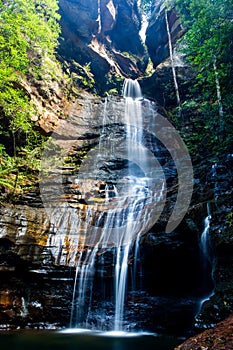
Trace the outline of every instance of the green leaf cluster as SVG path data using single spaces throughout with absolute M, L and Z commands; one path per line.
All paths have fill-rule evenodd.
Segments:
M 29 102 L 25 92 L 21 89 L 16 87 L 16 83 L 20 83 L 24 74 L 28 72 L 32 66 L 30 61 L 34 58 L 39 56 L 42 63 L 44 56 L 53 56 L 57 47 L 60 30 L 58 22 L 59 18 L 58 12 L 58 5 L 56 0 L 8 0 L 10 1 L 0 0 L 0 105 L 2 112 L 1 114 L 12 119 L 10 123 L 14 129 L 21 127 L 25 130 L 27 122 L 23 123 L 23 115 L 27 118 L 32 111 L 31 105 L 28 109 Z
M 54 76 L 54 64 L 52 68 L 47 66 L 55 61 L 56 50 L 60 33 L 58 6 L 58 0 L 0 0 L 0 160 L 0 187 L 16 189 L 19 184 L 20 177 L 22 183 L 27 181 L 21 174 L 26 175 L 38 168 L 38 154 L 40 153 L 37 148 L 43 143 L 43 139 L 35 129 L 31 118 L 37 113 L 36 108 L 32 102 L 24 84 L 28 77 L 41 78 L 45 73 L 48 75 L 50 70 Z M 23 170 L 22 174 L 19 171 Z
M 192 82 L 189 91 L 190 97 L 186 95 L 186 101 L 182 104 L 183 113 L 189 116 L 193 113 L 192 121 L 196 115 L 195 131 L 197 137 L 193 142 L 198 141 L 200 145 L 204 143 L 203 140 L 208 138 L 207 146 L 214 151 L 229 148 L 233 140 L 232 124 L 233 104 L 233 32 L 233 0 L 171 0 L 167 1 L 174 6 L 181 17 L 181 21 L 185 30 L 185 34 L 180 41 L 180 46 L 187 59 L 196 72 L 196 77 Z M 197 107 L 191 106 L 194 100 Z M 190 139 L 194 138 L 194 134 L 191 134 Z M 222 106 L 222 112 L 219 110 Z
M 3 145 L 0 144 L 0 188 L 4 188 L 13 189 L 14 187 L 14 178 L 12 177 L 12 173 L 15 169 L 13 164 L 12 163 L 11 159 L 7 154 Z

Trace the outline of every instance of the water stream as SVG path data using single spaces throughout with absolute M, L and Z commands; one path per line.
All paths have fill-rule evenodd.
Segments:
M 122 349 L 128 349 L 129 342 L 133 349 L 141 343 L 144 348 L 171 349 L 178 340 L 165 334 L 186 334 L 191 327 L 188 322 L 193 318 L 196 308 L 195 302 L 187 301 L 187 295 L 179 294 L 174 287 L 179 283 L 180 267 L 175 278 L 171 275 L 172 267 L 166 268 L 167 260 L 163 256 L 163 248 L 159 260 L 148 259 L 149 267 L 142 256 L 140 263 L 140 242 L 154 225 L 163 211 L 168 190 L 177 191 L 174 206 L 170 208 L 172 220 L 166 234 L 179 224 L 187 208 L 192 190 L 192 172 L 190 159 L 183 146 L 182 142 L 171 124 L 156 111 L 155 105 L 143 97 L 138 82 L 126 78 L 122 93 L 122 98 L 107 98 L 99 103 L 99 118 L 95 124 L 99 142 L 94 144 L 83 161 L 79 170 L 72 173 L 69 169 L 64 167 L 64 154 L 58 163 L 52 161 L 60 155 L 60 149 L 50 152 L 50 148 L 43 156 L 44 170 L 40 186 L 44 204 L 48 215 L 46 229 L 48 236 L 46 250 L 56 266 L 75 271 L 74 284 L 70 283 L 69 296 L 72 292 L 72 303 L 69 328 L 60 334 L 49 333 L 48 338 L 56 342 L 58 337 L 62 337 L 61 343 L 68 339 L 74 347 L 78 344 L 84 349 L 98 348 L 97 343 L 101 343 L 100 348 L 111 348 Z M 80 120 L 89 122 L 93 116 L 93 101 L 85 101 L 83 112 L 86 119 L 71 117 L 70 123 L 79 127 Z M 210 215 L 208 215 L 203 233 L 203 247 L 207 238 Z M 27 299 L 22 297 L 22 318 L 28 313 Z M 158 237 L 159 233 L 153 236 L 159 244 L 156 251 L 160 252 L 160 244 L 163 239 L 170 241 L 168 237 Z M 61 142 L 69 143 L 64 126 Z M 77 140 L 80 135 L 72 134 L 72 141 Z M 30 334 L 25 334 L 25 343 L 30 338 Z M 143 330 L 160 333 L 145 334 Z M 167 253 L 172 252 L 165 241 L 163 246 L 168 246 Z M 64 175 L 60 170 L 68 170 L 68 175 Z M 68 278 L 72 282 L 73 274 Z M 11 341 L 15 342 L 14 333 Z M 184 289 L 181 284 L 179 291 Z M 86 135 L 80 134 L 85 139 Z M 63 324 L 68 324 L 66 319 Z M 104 340 L 105 346 L 101 347 Z M 70 133 L 70 125 L 67 129 Z
M 128 266 L 129 256 L 136 240 L 136 254 L 138 254 L 138 242 L 140 234 L 148 228 L 147 215 L 151 209 L 152 203 L 156 208 L 156 202 L 159 204 L 164 195 L 165 182 L 161 171 L 156 168 L 156 175 L 151 167 L 151 154 L 143 144 L 142 95 L 139 82 L 126 78 L 123 88 L 124 106 L 123 130 L 120 140 L 116 141 L 114 133 L 110 131 L 106 121 L 106 115 L 108 111 L 108 102 L 105 100 L 102 130 L 94 164 L 84 165 L 76 182 L 84 191 L 87 174 L 93 178 L 92 186 L 97 178 L 100 182 L 98 190 L 101 186 L 101 209 L 94 205 L 90 205 L 85 216 L 87 234 L 77 243 L 80 247 L 80 253 L 77 261 L 72 306 L 70 326 L 77 328 L 111 329 L 115 331 L 121 331 L 125 329 L 124 320 L 124 310 L 128 272 Z M 110 316 L 109 324 L 103 321 L 109 319 L 103 307 L 97 323 L 93 324 L 92 316 L 92 292 L 95 275 L 95 264 L 98 258 L 107 247 L 112 247 L 112 266 L 114 298 L 114 315 Z M 103 170 L 107 164 L 116 162 L 122 166 L 120 179 L 106 176 Z M 104 267 L 104 253 L 102 258 Z
M 172 232 L 182 219 L 189 205 L 192 192 L 192 164 L 184 144 L 178 133 L 168 121 L 157 112 L 156 104 L 143 97 L 137 80 L 126 79 L 123 88 L 122 97 L 108 97 L 104 100 L 85 99 L 81 114 L 77 115 L 75 109 L 69 120 L 63 123 L 54 138 L 55 145 L 48 145 L 43 155 L 40 189 L 43 200 L 51 225 L 48 236 L 47 247 L 57 266 L 70 266 L 76 269 L 73 288 L 73 294 L 70 321 L 70 329 L 88 329 L 94 331 L 107 331 L 122 332 L 146 329 L 154 330 L 153 325 L 145 325 L 138 314 L 147 307 L 148 300 L 157 306 L 157 302 L 165 303 L 165 299 L 158 301 L 156 297 L 143 292 L 144 283 L 136 272 L 139 267 L 139 242 L 160 218 L 166 203 L 166 198 L 170 190 L 175 200 L 168 209 L 166 234 Z M 90 147 L 79 168 L 73 172 L 64 166 L 65 155 L 69 152 L 69 145 L 75 144 L 76 140 L 85 139 L 91 133 Z M 136 310 L 137 315 L 130 314 L 132 309 Z M 68 171 L 68 175 L 62 174 L 63 170 Z M 71 140 L 67 139 L 67 135 L 71 135 Z
M 198 311 L 196 317 L 196 319 L 198 319 L 198 315 L 205 301 L 209 300 L 209 299 L 214 293 L 214 289 L 213 291 L 214 286 L 212 274 L 213 272 L 211 257 L 209 237 L 209 233 L 211 221 L 211 217 L 210 206 L 208 202 L 207 205 L 207 215 L 204 220 L 204 226 L 200 239 L 200 248 L 201 258 L 200 256 L 202 269 L 201 270 L 202 276 L 201 280 L 202 294 L 203 295 L 200 300 L 198 307 Z
M 204 221 L 204 228 L 202 233 L 200 242 L 201 246 L 201 250 L 203 255 L 203 262 L 206 263 L 209 259 L 209 233 L 211 218 L 210 208 L 208 202 L 207 204 L 207 215 Z

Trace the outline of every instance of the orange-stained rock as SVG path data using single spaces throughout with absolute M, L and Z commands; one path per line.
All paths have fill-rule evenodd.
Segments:
M 174 349 L 177 350 L 233 350 L 233 315 L 225 320 L 219 323 L 213 328 L 207 330 L 202 333 L 195 336 L 189 339 L 179 346 Z
M 10 306 L 12 303 L 10 296 L 10 295 L 9 291 L 1 291 L 0 294 L 0 303 L 1 307 L 5 308 Z

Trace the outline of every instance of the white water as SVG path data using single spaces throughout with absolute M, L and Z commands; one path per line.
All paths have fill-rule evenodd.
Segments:
M 134 240 L 134 228 L 135 224 L 138 225 L 139 218 L 135 216 L 136 207 L 143 209 L 141 204 L 139 203 L 141 198 L 146 195 L 141 190 L 141 180 L 135 177 L 132 192 L 135 193 L 138 198 L 132 204 L 132 209 L 128 214 L 127 221 L 131 222 L 131 226 L 127 228 L 125 235 L 129 237 L 127 244 L 123 246 L 120 241 L 117 248 L 117 253 L 115 269 L 115 308 L 114 331 L 121 331 L 123 328 L 123 319 L 128 269 L 128 264 L 130 248 Z M 127 126 L 126 137 L 126 142 L 128 155 L 127 155 L 130 160 L 134 152 L 134 160 L 136 163 L 138 159 L 143 159 L 142 136 L 143 127 L 141 106 L 142 96 L 140 85 L 136 80 L 126 79 L 123 88 L 123 96 L 125 99 L 125 122 Z M 128 170 L 128 175 L 130 178 L 130 164 Z M 132 144 L 134 145 L 134 149 L 132 151 Z M 134 127 L 131 127 L 131 122 Z
M 197 311 L 196 318 L 197 319 L 198 319 L 198 315 L 201 309 L 203 304 L 214 294 L 214 290 L 210 290 L 211 287 L 213 283 L 212 272 L 213 274 L 211 263 L 210 251 L 209 242 L 209 232 L 211 221 L 211 215 L 209 203 L 207 203 L 207 215 L 204 220 L 204 228 L 201 235 L 200 240 L 201 257 L 202 269 L 202 283 L 205 291 L 206 288 L 209 291 L 204 293 L 204 296 L 200 299 Z
M 150 180 L 142 170 L 150 168 L 150 164 L 147 164 L 148 152 L 142 144 L 143 133 L 142 106 L 143 97 L 138 82 L 128 79 L 124 82 L 123 93 L 125 108 L 124 122 L 125 128 L 125 138 L 122 149 L 117 150 L 108 132 L 106 124 L 106 117 L 108 109 L 108 102 L 106 98 L 104 106 L 102 130 L 94 167 L 94 171 L 98 174 L 99 162 L 104 163 L 103 159 L 107 160 L 118 152 L 123 159 L 129 159 L 124 178 L 118 183 L 110 183 L 103 181 L 102 186 L 104 195 L 103 202 L 103 208 L 108 208 L 98 212 L 98 216 L 95 215 L 96 206 L 89 206 L 85 224 L 88 233 L 81 242 L 77 240 L 76 244 L 80 247 L 79 257 L 76 256 L 76 269 L 70 325 L 74 327 L 89 328 L 91 321 L 92 293 L 95 270 L 95 262 L 100 251 L 105 247 L 112 246 L 114 271 L 114 317 L 111 322 L 113 331 L 124 331 L 124 310 L 127 286 L 129 255 L 136 239 L 136 261 L 138 252 L 139 239 L 138 238 L 146 224 L 146 217 L 147 209 L 144 205 L 154 198 L 160 201 L 164 188 L 162 184 L 159 192 L 154 194 L 148 189 Z M 100 329 L 105 327 L 104 322 L 107 316 L 103 314 L 99 316 L 100 320 L 96 327 Z M 139 175 L 134 173 L 132 166 L 140 162 L 144 165 L 138 167 Z M 84 227 L 78 222 L 77 231 Z M 82 192 L 84 192 L 84 183 L 81 179 Z M 104 270 L 104 254 L 102 260 Z M 76 184 L 80 184 L 80 180 L 77 180 Z M 95 221 L 90 227 L 89 223 Z M 142 212 L 144 215 L 142 220 Z
M 98 34 L 102 33 L 101 32 L 102 27 L 101 22 L 101 0 L 98 0 L 98 16 L 97 20 L 98 26 Z
M 133 105 L 133 100 L 138 101 L 136 100 L 141 100 L 143 97 L 140 86 L 137 80 L 127 79 L 126 79 L 123 86 L 123 97 L 127 99 L 127 98 L 130 100 L 126 100 L 126 103 L 131 100 Z M 134 116 L 132 115 L 131 115 L 132 117 Z M 134 105 L 133 108 L 135 107 Z
M 143 43 L 145 43 L 146 37 L 146 32 L 148 25 L 148 19 L 149 15 L 148 14 L 146 15 L 143 13 L 141 14 L 142 18 L 141 28 L 139 34 Z M 138 8 L 140 8 L 141 2 L 141 0 L 138 0 Z
M 123 86 L 123 99 L 106 98 L 99 111 L 102 121 L 102 128 L 99 139 L 99 144 L 88 152 L 88 156 L 83 161 L 78 174 L 69 175 L 69 185 L 64 189 L 62 176 L 58 174 L 51 190 L 50 183 L 41 186 L 45 201 L 48 205 L 51 227 L 47 242 L 47 246 L 57 265 L 72 266 L 76 268 L 70 323 L 71 328 L 123 331 L 129 326 L 125 326 L 124 315 L 127 293 L 128 268 L 129 256 L 136 254 L 135 268 L 137 264 L 139 237 L 148 231 L 159 217 L 163 209 L 166 197 L 166 183 L 163 170 L 154 153 L 154 148 L 143 139 L 146 134 L 154 131 L 156 113 L 149 101 L 143 99 L 139 83 L 128 78 Z M 95 295 L 95 283 L 101 279 L 102 294 L 101 298 L 104 305 L 99 306 L 101 302 Z M 92 102 L 87 102 L 83 109 L 86 119 L 91 118 L 93 109 Z M 113 276 L 112 284 L 106 282 L 106 276 Z M 112 267 L 106 273 L 106 265 Z M 54 164 L 54 174 L 58 165 Z M 51 155 L 45 155 L 45 161 Z M 148 130 L 144 131 L 143 125 Z M 112 251 L 109 259 L 109 251 Z
M 204 229 L 202 233 L 200 242 L 201 244 L 201 250 L 203 254 L 203 257 L 205 261 L 209 259 L 209 251 L 208 244 L 209 236 L 208 238 L 210 225 L 211 219 L 211 217 L 209 205 L 207 203 L 207 215 L 204 221 Z
M 135 242 L 134 253 L 134 260 L 132 274 L 132 279 L 131 283 L 132 287 L 132 290 L 135 291 L 137 286 L 137 274 L 139 273 L 140 278 L 139 282 L 139 286 L 141 286 L 141 280 L 142 274 L 140 260 L 140 242 L 141 236 L 139 233 Z

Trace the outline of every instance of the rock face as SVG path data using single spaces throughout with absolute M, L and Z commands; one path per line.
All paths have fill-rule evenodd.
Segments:
M 87 88 L 94 84 L 90 82 L 90 73 L 94 75 L 95 89 L 101 94 L 119 85 L 119 77 L 143 78 L 148 62 L 148 52 L 155 68 L 162 63 L 151 77 L 142 80 L 142 87 L 145 95 L 158 101 L 158 103 L 164 106 L 175 103 L 171 68 L 169 60 L 169 54 L 167 32 L 165 20 L 165 7 L 164 2 L 160 0 L 155 2 L 147 30 L 145 47 L 142 43 L 139 33 L 141 26 L 141 18 L 136 0 L 106 0 L 84 1 L 60 0 L 60 5 L 62 36 L 59 53 L 68 64 L 70 70 L 80 86 Z M 183 29 L 174 8 L 168 11 L 168 18 L 172 40 L 175 48 L 176 41 L 183 35 Z M 177 68 L 178 83 L 187 82 L 191 78 L 190 67 L 185 66 L 180 55 L 175 54 L 175 64 Z M 166 84 L 166 89 L 160 88 Z
M 171 106 L 176 106 L 175 91 L 170 56 L 165 14 L 166 9 L 164 1 L 156 0 L 152 6 L 152 11 L 146 32 L 146 43 L 147 49 L 155 70 L 151 76 L 141 78 L 141 84 L 144 95 L 152 99 L 155 99 L 159 104 L 165 108 L 171 108 Z M 191 83 L 195 75 L 191 67 L 185 61 L 184 55 L 179 52 L 178 47 L 177 40 L 184 35 L 184 31 L 182 25 L 174 7 L 173 7 L 167 11 L 168 23 L 171 37 L 173 52 L 173 61 L 175 68 L 177 81 L 179 87 L 182 86 L 179 90 L 181 100 L 184 100 L 186 95 L 189 83 Z
M 231 350 L 233 347 L 233 315 L 226 320 L 216 325 L 215 327 L 187 340 L 186 342 L 175 348 L 175 350 L 190 350 L 197 349 L 220 350 Z
M 88 216 L 91 221 L 96 221 L 95 217 L 90 218 L 93 212 L 109 211 L 105 199 L 111 207 L 121 205 L 121 192 L 125 182 L 127 187 L 131 188 L 135 176 L 141 177 L 145 175 L 139 165 L 140 159 L 126 158 L 128 154 L 126 140 L 125 102 L 123 98 L 109 98 L 105 100 L 88 95 L 78 99 L 70 117 L 65 120 L 61 120 L 54 130 L 52 144 L 48 141 L 41 158 L 40 197 L 33 194 L 27 195 L 21 199 L 20 204 L 27 205 L 32 207 L 3 208 L 1 214 L 1 239 L 8 239 L 18 246 L 24 245 L 25 257 L 31 261 L 41 262 L 40 249 L 47 251 L 44 247 L 53 246 L 61 247 L 47 253 L 57 265 L 75 265 L 76 256 L 66 252 L 71 241 L 73 232 L 76 232 L 80 221 Z M 177 194 L 177 170 L 167 149 L 159 142 L 154 133 L 150 133 L 151 123 L 157 118 L 162 124 L 163 120 L 156 109 L 156 104 L 151 104 L 149 109 L 146 101 L 140 106 L 145 120 L 144 125 L 143 144 L 157 160 L 161 164 L 167 184 L 167 188 L 172 194 L 175 202 Z M 107 193 L 106 184 L 118 185 L 116 199 L 105 197 L 115 193 Z M 50 220 L 46 218 L 46 213 L 42 206 L 52 208 L 52 213 Z M 165 222 L 172 210 L 172 206 L 167 205 Z M 37 246 L 39 257 L 35 257 L 36 252 L 30 248 L 31 244 Z M 151 156 L 147 162 L 152 165 L 149 169 L 151 175 L 154 162 Z M 142 181 L 140 191 L 147 190 L 147 184 Z M 132 163 L 130 176 L 127 171 L 128 161 Z M 63 205 L 65 205 L 64 220 L 60 218 Z M 166 129 L 160 126 L 161 138 Z M 134 192 L 130 191 L 129 199 L 133 198 Z M 22 249 L 16 252 L 16 247 L 14 251 L 21 256 Z M 84 227 L 80 227 L 80 231 L 86 233 Z M 123 209 L 128 204 L 124 201 Z M 122 216 L 127 215 L 123 210 Z M 127 178 L 132 175 L 132 180 Z M 65 251 L 63 252 L 63 242 Z M 63 233 L 61 237 L 59 232 Z
M 203 188 L 204 200 L 209 201 L 209 206 L 211 217 L 209 236 L 210 250 L 210 259 L 213 267 L 214 293 L 203 305 L 200 313 L 197 318 L 197 325 L 202 329 L 211 324 L 215 324 L 227 317 L 233 312 L 233 296 L 232 292 L 233 274 L 233 248 L 232 213 L 233 208 L 232 203 L 232 165 L 233 159 L 232 154 L 226 154 L 220 158 L 218 162 L 213 163 L 209 168 L 205 185 Z
M 62 325 L 68 324 L 70 306 L 73 282 L 68 271 L 64 269 L 56 267 L 51 254 L 46 248 L 48 235 L 50 231 L 50 226 L 42 209 L 28 208 L 23 206 L 16 208 L 9 208 L 1 209 L 0 246 L 0 273 L 1 277 L 0 298 L 0 329 L 22 327 L 33 325 L 32 328 L 45 328 L 52 324 L 59 326 L 59 318 L 62 318 Z
M 90 64 L 91 71 L 94 75 L 99 91 L 101 91 L 101 84 L 106 83 L 107 75 L 109 80 L 112 74 L 117 74 L 134 78 L 140 76 L 146 67 L 147 59 L 144 47 L 139 36 L 139 32 L 141 24 L 141 19 L 138 10 L 136 0 L 82 0 L 78 1 L 66 0 L 59 1 L 62 18 L 61 22 L 63 39 L 61 40 L 60 53 L 66 60 L 70 62 L 75 61 L 82 65 Z
M 170 108 L 173 106 L 175 107 L 177 103 L 176 98 L 171 64 L 169 59 L 168 59 L 159 65 L 151 76 L 140 79 L 140 82 L 144 95 L 151 99 L 156 100 L 158 104 L 166 109 Z M 186 84 L 186 86 L 180 90 L 180 96 L 183 101 L 189 85 L 194 77 L 193 71 L 189 65 L 184 62 L 180 58 L 175 61 L 175 66 L 178 84 L 184 86 L 184 81 Z
M 153 300 L 147 295 L 134 295 L 130 303 L 136 298 L 139 308 L 154 306 L 150 318 L 156 320 L 152 326 L 149 319 L 144 324 L 152 330 L 168 332 L 184 330 L 188 333 L 193 327 L 194 320 L 200 330 L 227 317 L 233 312 L 232 295 L 232 226 L 230 197 L 232 196 L 232 154 L 225 155 L 217 162 L 204 161 L 201 165 L 195 167 L 195 183 L 191 208 L 178 228 L 170 234 L 165 234 L 166 223 L 177 195 L 177 186 L 176 169 L 169 156 L 168 152 L 156 143 L 156 138 L 145 132 L 144 137 L 145 143 L 156 156 L 162 166 L 167 182 L 168 190 L 167 203 L 159 221 L 144 238 L 141 244 L 142 250 L 141 254 L 143 267 L 145 272 L 144 287 L 156 295 Z M 0 325 L 15 328 L 18 324 L 22 327 L 48 327 L 53 323 L 58 327 L 68 325 L 71 305 L 75 264 L 78 258 L 74 233 L 77 228 L 77 220 L 63 220 L 54 200 L 56 221 L 50 222 L 38 196 L 32 194 L 23 198 L 20 206 L 0 208 L 0 275 L 2 282 L 0 290 Z M 123 137 L 125 132 L 121 118 L 124 108 L 121 98 L 109 98 L 115 105 L 107 110 L 105 135 L 102 133 L 103 111 L 106 107 L 104 100 L 87 94 L 79 98 L 68 121 L 62 120 L 53 132 L 58 146 L 68 151 L 69 157 L 73 156 L 74 166 L 58 168 L 62 195 L 61 200 L 70 205 L 74 214 L 87 217 L 87 201 L 97 204 L 104 200 L 105 183 L 96 181 L 94 187 L 86 183 L 85 196 L 75 180 L 75 171 L 91 149 L 97 146 L 100 136 L 114 135 L 116 141 Z M 194 319 L 197 308 L 193 295 L 199 300 L 205 295 L 211 292 L 213 285 L 207 284 L 211 271 L 203 280 L 199 245 L 199 241 L 207 211 L 207 201 L 211 212 L 210 240 L 212 251 L 211 260 L 214 280 L 214 294 L 204 303 L 198 316 Z M 102 171 L 113 179 L 124 172 L 125 163 L 111 160 Z M 53 196 L 57 187 L 53 188 L 55 172 L 51 164 L 49 169 L 47 186 L 48 194 Z M 165 310 L 171 304 L 176 304 L 178 308 L 170 309 L 169 320 L 164 319 Z M 129 309 L 127 318 L 133 322 L 134 318 Z M 157 281 L 156 288 L 151 284 L 155 275 Z M 61 313 L 63 315 L 62 322 L 57 322 Z M 137 318 L 138 326 L 143 323 Z M 151 300 L 151 304 L 143 305 Z
M 172 70 L 170 56 L 165 14 L 166 9 L 164 1 L 158 0 L 153 5 L 151 14 L 146 32 L 146 43 L 147 49 L 155 70 L 150 76 L 145 76 L 140 80 L 144 95 L 157 101 L 159 105 L 164 107 L 166 109 L 171 108 L 177 104 Z M 169 26 L 172 43 L 173 53 L 173 62 L 175 67 L 177 82 L 178 82 L 179 90 L 181 101 L 185 100 L 189 84 L 195 76 L 195 74 L 192 68 L 185 60 L 185 57 L 179 52 L 178 47 L 177 40 L 184 35 L 184 31 L 182 25 L 174 7 L 172 7 L 167 13 L 168 22 Z
M 67 118 L 71 111 L 73 107 L 73 103 L 69 96 L 69 92 L 70 88 L 67 83 L 63 77 L 60 67 L 57 67 L 57 76 L 61 75 L 60 76 L 61 80 L 57 79 L 58 80 L 53 79 L 49 76 L 44 80 L 36 80 L 29 76 L 27 82 L 24 82 L 23 85 L 27 92 L 30 98 L 35 105 L 37 110 L 37 114 L 32 118 L 32 121 L 35 122 L 36 127 L 40 129 L 41 133 L 47 135 L 51 134 L 55 128 L 59 125 L 60 119 Z
M 43 204 L 37 196 L 29 195 L 22 199 L 21 204 L 14 207 L 2 207 L 0 213 L 0 276 L 4 282 L 0 289 L 0 297 L 2 301 L 0 307 L 0 324 L 13 328 L 17 325 L 33 327 L 55 324 L 58 313 L 67 314 L 57 326 L 68 325 L 68 315 L 67 308 L 71 309 L 72 287 L 75 267 L 79 258 L 82 240 L 87 226 L 87 222 L 94 223 L 101 232 L 106 216 L 102 216 L 103 221 L 96 220 L 91 211 L 92 207 L 101 210 L 105 213 L 106 199 L 106 180 L 114 184 L 123 178 L 127 164 L 116 156 L 118 152 L 112 152 L 109 160 L 101 167 L 101 154 L 98 155 L 98 163 L 92 158 L 92 164 L 100 169 L 102 181 L 91 178 L 90 166 L 84 174 L 85 186 L 79 186 L 77 171 L 82 160 L 80 155 L 84 156 L 84 166 L 89 164 L 91 152 L 95 148 L 99 150 L 97 146 L 101 134 L 101 142 L 105 138 L 113 137 L 115 143 L 118 147 L 124 143 L 126 137 L 125 126 L 122 120 L 125 105 L 123 98 L 108 98 L 110 106 L 106 109 L 106 102 L 99 98 L 94 98 L 89 95 L 76 101 L 76 106 L 69 119 L 60 121 L 60 125 L 54 130 L 54 142 L 51 146 L 58 150 L 55 156 L 63 156 L 61 166 L 54 157 L 54 165 L 50 159 L 53 153 L 46 153 L 42 155 L 42 162 L 50 161 L 45 169 L 45 181 L 42 174 L 40 187 Z M 162 167 L 166 178 L 168 189 L 172 188 L 173 201 L 177 194 L 177 173 L 168 151 L 156 139 L 156 135 L 150 134 L 151 120 L 149 114 L 145 116 L 145 128 L 143 141 L 148 149 L 156 156 Z M 152 237 L 143 243 L 151 257 L 148 262 L 146 253 L 144 259 L 145 269 L 153 271 L 158 262 L 153 260 L 154 252 L 162 251 L 160 258 L 170 255 L 169 265 L 177 255 L 187 256 L 186 251 L 187 245 L 178 245 L 179 235 L 175 235 L 171 237 Z M 150 300 L 156 306 L 150 314 L 152 318 L 161 320 L 164 330 L 171 330 L 176 321 L 170 311 L 171 320 L 168 328 L 161 312 L 160 305 L 164 309 L 175 300 L 179 306 L 175 311 L 175 315 L 180 315 L 184 309 L 188 320 L 193 312 L 195 305 L 186 298 L 187 294 L 178 298 L 174 290 L 174 298 L 156 298 L 152 300 L 148 294 L 141 298 L 140 291 L 137 296 L 138 308 L 143 308 L 144 303 Z M 156 272 L 160 272 L 159 285 L 163 285 L 168 272 L 166 263 L 162 274 L 159 266 L 156 266 Z M 107 203 L 120 211 L 120 207 L 116 205 L 121 201 L 113 196 L 116 194 L 112 191 L 113 197 L 108 197 Z M 146 100 L 141 107 L 146 109 L 147 113 L 151 113 L 154 107 L 153 118 L 160 118 L 153 103 L 148 111 Z M 73 159 L 73 167 L 66 166 L 64 161 L 67 154 Z M 49 216 L 43 206 L 50 205 L 53 214 Z M 167 205 L 164 215 L 164 223 L 172 206 Z M 126 214 L 124 201 L 121 220 L 125 219 Z M 147 320 L 149 329 L 154 330 L 151 320 Z M 104 266 L 109 278 L 112 271 Z M 133 318 L 129 309 L 128 317 L 133 323 Z M 171 290 L 171 284 L 166 284 L 163 290 L 167 288 Z M 63 279 L 67 279 L 67 287 L 64 286 Z M 138 318 L 137 322 L 142 325 L 143 321 Z M 191 234 L 187 239 L 193 241 Z M 53 148 L 48 147 L 48 151 L 52 152 Z M 133 171 L 138 171 L 138 167 L 134 167 Z M 7 276 L 9 276 L 9 283 L 7 287 Z M 133 198 L 133 191 L 128 198 Z M 102 127 L 103 118 L 106 124 Z M 181 331 L 181 325 L 176 330 Z M 64 204 L 65 211 L 61 212 Z M 108 112 L 104 116 L 103 111 Z M 181 271 L 177 271 L 177 277 Z M 39 288 L 42 292 L 40 297 Z M 197 243 L 197 233 L 195 239 Z
M 169 57 L 168 35 L 167 31 L 165 17 L 165 11 L 166 9 L 164 1 L 160 0 L 155 1 L 155 2 L 150 21 L 146 33 L 146 43 L 148 50 L 150 56 L 155 68 Z M 176 42 L 184 33 L 181 23 L 177 14 L 174 8 L 168 11 L 168 19 L 170 31 L 171 36 L 172 44 L 175 44 Z
M 142 42 L 139 33 L 141 26 L 141 17 L 136 0 L 80 0 L 78 1 L 66 0 L 59 1 L 61 17 L 62 37 L 59 52 L 63 60 L 68 61 L 69 68 L 76 76 L 80 76 L 80 67 L 87 67 L 94 76 L 95 86 L 99 93 L 103 93 L 111 88 L 116 82 L 119 76 L 135 78 L 139 78 L 143 76 L 148 63 L 148 52 L 155 68 L 169 57 L 167 33 L 165 18 L 165 6 L 163 1 L 159 0 L 155 2 L 147 30 L 146 35 L 146 49 Z M 163 103 L 163 97 L 158 93 L 160 85 L 164 83 L 162 75 L 168 77 L 170 82 L 172 79 L 169 65 L 157 73 L 146 83 L 148 94 L 145 88 L 145 93 L 150 97 L 157 99 L 159 103 Z M 183 34 L 183 29 L 176 13 L 174 9 L 168 11 L 168 18 L 173 45 Z M 180 71 L 181 80 L 187 81 L 187 72 Z M 180 58 L 178 55 L 175 60 L 177 67 L 180 67 Z M 168 92 L 171 96 L 172 87 Z M 78 81 L 82 85 L 82 78 Z M 165 103 L 169 104 L 169 97 Z M 155 87 L 151 89 L 151 83 Z M 86 85 L 88 89 L 88 78 Z

